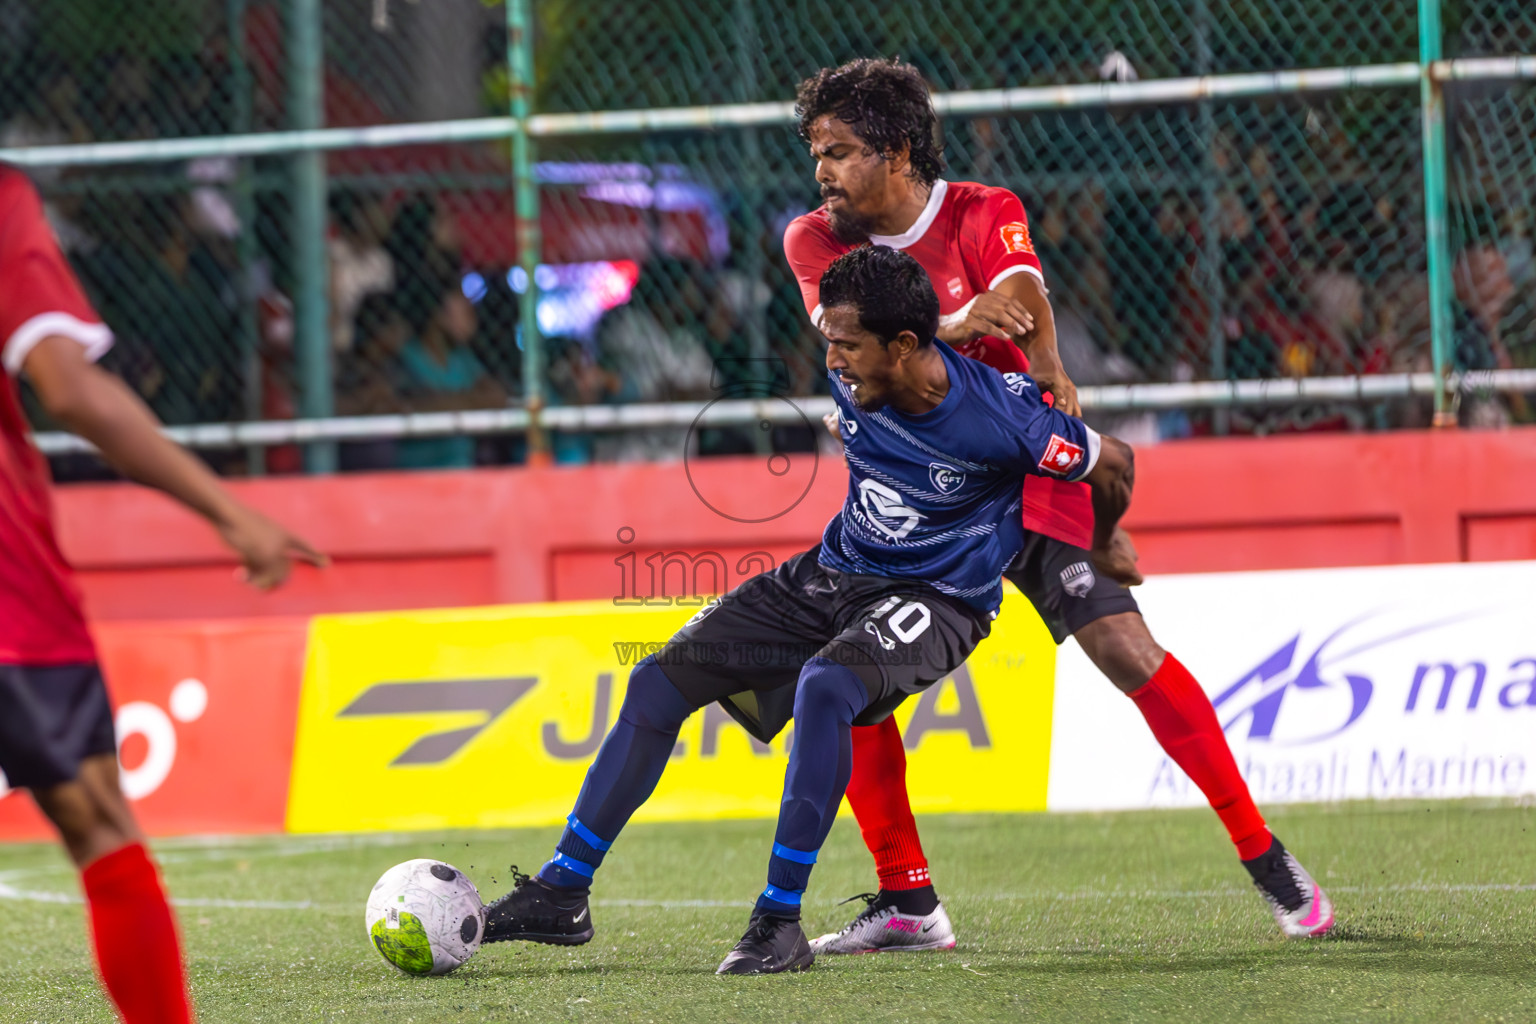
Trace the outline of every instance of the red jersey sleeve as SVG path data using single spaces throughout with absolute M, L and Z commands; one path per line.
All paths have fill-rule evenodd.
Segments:
M 44 338 L 55 335 L 69 337 L 85 347 L 88 358 L 96 360 L 110 348 L 113 336 L 89 303 L 60 250 L 32 182 L 14 168 L 0 167 L 0 358 L 9 374 L 17 375 L 30 351 Z
M 813 324 L 817 323 L 820 306 L 819 283 L 822 275 L 835 259 L 848 250 L 830 234 L 830 230 L 815 220 L 812 213 L 794 219 L 785 230 L 784 250 L 787 261 L 795 275 L 801 291 L 804 307 Z
M 999 188 L 988 188 L 980 196 L 977 207 L 965 219 L 969 243 L 975 247 L 976 260 L 986 282 L 985 291 L 995 290 L 1004 279 L 1016 273 L 1028 271 L 1044 282 L 1043 271 L 1033 245 L 1025 212 L 1021 202 L 1011 191 Z

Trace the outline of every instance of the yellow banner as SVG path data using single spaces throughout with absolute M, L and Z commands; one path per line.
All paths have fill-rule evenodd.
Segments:
M 696 609 L 617 608 L 609 601 L 321 617 L 311 625 L 286 824 L 294 832 L 392 830 L 553 824 L 565 819 L 605 732 L 616 718 L 630 669 L 680 627 Z M 1011 591 L 991 633 L 962 668 L 898 710 L 909 757 L 908 784 L 915 810 L 967 812 L 1045 810 L 1055 656 L 1049 635 L 1026 600 Z M 714 704 L 689 719 L 655 795 L 635 816 L 642 821 L 776 816 L 787 759 L 788 730 L 769 748 L 756 743 Z

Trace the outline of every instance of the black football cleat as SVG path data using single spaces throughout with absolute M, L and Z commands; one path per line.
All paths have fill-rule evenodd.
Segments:
M 745 934 L 717 969 L 717 974 L 726 975 L 768 974 L 804 970 L 813 964 L 815 957 L 798 920 L 755 913 Z
M 487 943 L 518 940 L 561 945 L 579 945 L 590 941 L 594 934 L 588 902 L 590 889 L 566 889 L 554 887 L 521 873 L 513 867 L 514 889 L 485 906 L 483 940 Z

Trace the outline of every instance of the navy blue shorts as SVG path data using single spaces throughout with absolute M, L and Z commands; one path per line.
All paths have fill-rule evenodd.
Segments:
M 11 788 L 42 789 L 74 780 L 83 759 L 116 751 L 112 709 L 100 669 L 95 663 L 54 666 L 0 665 L 0 768 Z

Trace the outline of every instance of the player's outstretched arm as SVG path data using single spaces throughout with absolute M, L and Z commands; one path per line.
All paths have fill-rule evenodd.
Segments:
M 1018 346 L 1029 360 L 1029 371 L 1043 393 L 1052 394 L 1055 408 L 1070 415 L 1081 415 L 1076 388 L 1064 369 L 1058 350 L 1053 314 L 1044 284 L 1031 273 L 1018 273 L 1005 278 L 997 288 L 979 295 L 957 313 L 941 319 L 937 337 L 949 344 L 962 344 L 979 336 L 988 335 L 1011 341 Z
M 1135 551 L 1123 531 L 1118 529 L 1119 521 L 1129 506 L 1134 483 L 1134 453 L 1130 446 L 1109 435 L 1100 435 L 1099 457 L 1085 479 L 1090 486 L 1095 519 L 1092 553 L 1094 564 L 1100 571 L 1126 586 L 1139 584 L 1143 579 L 1137 568 Z
M 1020 272 L 999 283 L 998 290 L 1009 294 L 1030 313 L 1032 328 L 1021 338 L 1013 338 L 1030 362 L 1030 373 L 1042 391 L 1053 395 L 1054 407 L 1072 416 L 1082 416 L 1075 385 L 1067 374 L 1059 354 L 1054 317 L 1044 283 L 1032 274 Z
M 247 581 L 261 589 L 270 589 L 284 582 L 295 559 L 317 566 L 326 564 L 326 557 L 280 525 L 234 498 L 199 460 L 161 435 L 156 417 L 122 381 L 91 363 L 77 340 L 54 335 L 42 340 L 27 355 L 23 367 L 47 412 L 67 428 L 94 444 L 111 464 L 128 477 L 164 491 L 207 519 L 242 560 Z

